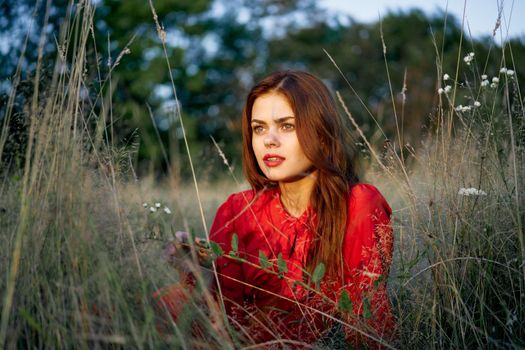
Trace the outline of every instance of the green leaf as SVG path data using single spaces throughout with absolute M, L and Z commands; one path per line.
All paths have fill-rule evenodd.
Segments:
M 278 259 L 277 261 L 279 273 L 282 274 L 288 272 L 288 270 L 286 262 L 282 257 L 282 253 L 279 253 L 278 255 Z
M 231 250 L 230 255 L 234 256 L 237 255 L 238 251 L 238 237 L 236 233 L 233 233 L 231 243 Z
M 264 269 L 268 269 L 270 266 L 269 260 L 265 253 L 261 250 L 259 250 L 259 262 L 262 268 Z
M 25 308 L 21 308 L 18 313 L 24 318 L 28 325 L 39 333 L 42 334 L 44 333 L 43 330 L 42 326 L 37 322 Z
M 321 281 L 325 274 L 325 266 L 322 262 L 318 264 L 315 269 L 312 276 L 312 280 L 316 285 Z
M 370 303 L 367 297 L 364 297 L 363 300 L 363 314 L 364 318 L 368 320 L 369 319 L 372 317 L 371 308 Z
M 384 276 L 382 275 L 381 275 L 373 282 L 374 288 L 374 289 L 378 289 L 380 287 L 384 280 Z
M 352 302 L 347 291 L 343 290 L 338 301 L 338 306 L 340 310 L 346 313 L 351 314 L 353 313 L 353 309 Z
M 210 241 L 210 247 L 213 254 L 217 257 L 219 257 L 223 255 L 224 253 L 223 249 L 220 246 L 220 245 L 213 241 Z

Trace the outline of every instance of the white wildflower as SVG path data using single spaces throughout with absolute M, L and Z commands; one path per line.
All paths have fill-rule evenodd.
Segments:
M 485 74 L 481 75 L 481 77 L 482 80 L 487 80 L 488 78 L 489 77 Z
M 498 87 L 498 84 L 496 83 L 491 83 L 490 85 L 491 89 L 492 87 L 493 89 Z
M 155 212 L 158 210 L 156 208 L 152 206 L 151 208 L 150 206 L 150 210 L 151 212 Z
M 458 195 L 467 196 L 486 196 L 487 194 L 487 193 L 480 189 L 472 188 L 460 188 L 459 192 L 458 190 Z
M 444 93 L 444 89 L 443 88 L 439 88 L 438 91 L 438 92 L 440 95 Z
M 492 80 L 492 82 L 497 84 L 498 82 L 499 84 L 499 78 L 497 77 L 493 77 Z
M 472 52 L 471 52 L 466 56 L 464 58 L 464 62 L 468 65 L 470 65 L 471 61 L 473 61 L 475 54 Z
M 469 106 L 458 105 L 455 109 L 457 112 L 467 112 L 471 110 L 471 107 Z
M 165 208 L 163 209 L 166 214 L 171 214 L 171 210 L 167 207 L 163 207 Z
M 474 103 L 474 107 L 476 107 L 476 108 L 481 106 L 481 103 L 479 101 L 475 101 Z
M 448 86 L 445 86 L 444 91 L 445 93 L 449 93 L 451 91 L 452 87 L 450 85 L 446 85 Z
M 506 73 L 508 77 L 509 76 L 513 76 L 515 74 L 514 70 L 510 69 L 508 69 Z
M 481 84 L 482 87 L 488 86 L 490 83 L 489 81 L 485 79 L 485 80 L 482 81 Z
M 449 74 L 444 74 L 443 79 L 445 81 L 450 79 L 450 78 Z
M 155 207 L 158 208 L 162 207 L 161 206 L 161 203 L 157 203 L 159 202 L 155 203 Z
M 502 73 L 507 73 L 507 68 L 506 67 L 502 67 L 499 72 Z
M 145 202 L 142 204 L 144 208 L 147 208 L 148 207 L 148 203 Z

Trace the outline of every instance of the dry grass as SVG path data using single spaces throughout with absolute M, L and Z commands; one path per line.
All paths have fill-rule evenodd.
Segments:
M 242 336 L 228 330 L 219 308 L 207 291 L 193 295 L 188 315 L 200 325 L 198 332 L 191 331 L 189 319 L 170 326 L 170 334 L 159 334 L 155 327 L 155 313 L 149 295 L 161 286 L 178 281 L 177 272 L 161 263 L 161 246 L 175 230 L 183 229 L 204 233 L 211 223 L 216 207 L 239 186 L 229 179 L 221 183 L 203 184 L 195 177 L 193 184 L 170 182 L 158 185 L 152 177 L 135 181 L 129 154 L 112 146 L 108 86 L 101 86 L 96 101 L 87 100 L 84 70 L 93 8 L 84 2 L 66 23 L 59 41 L 62 45 L 50 86 L 45 92 L 37 90 L 25 112 L 30 124 L 25 166 L 16 174 L 1 173 L 0 218 L 0 271 L 4 277 L 0 282 L 3 297 L 0 328 L 0 348 L 83 348 L 104 347 L 235 348 L 244 344 Z M 455 112 L 455 94 L 441 95 L 431 131 L 416 152 L 399 140 L 392 142 L 383 152 L 370 150 L 372 163 L 365 177 L 380 188 L 394 208 L 395 251 L 396 257 L 389 282 L 399 324 L 399 340 L 392 346 L 400 348 L 517 348 L 525 346 L 525 250 L 523 234 L 525 170 L 523 100 L 515 80 L 503 73 L 498 89 L 471 86 L 472 99 L 482 101 L 482 106 L 465 113 Z M 152 213 L 141 205 L 159 202 L 171 209 L 172 214 Z M 487 195 L 467 197 L 457 194 L 462 187 L 482 189 Z M 72 29 L 77 23 L 82 29 L 77 37 L 71 37 Z M 3 135 L 0 139 L 0 159 L 5 139 Z M 11 116 L 8 108 L 3 129 Z

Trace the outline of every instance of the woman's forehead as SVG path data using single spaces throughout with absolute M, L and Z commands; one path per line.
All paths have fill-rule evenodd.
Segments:
M 287 118 L 291 118 L 295 117 L 293 110 L 288 101 L 286 97 L 279 93 L 273 92 L 275 93 L 270 93 L 259 96 L 254 102 L 252 109 L 252 121 L 275 121 L 279 119 Z

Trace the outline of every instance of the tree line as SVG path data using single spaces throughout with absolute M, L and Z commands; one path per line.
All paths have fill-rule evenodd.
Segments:
M 516 63 L 525 60 L 524 38 L 515 38 L 501 45 L 496 44 L 490 32 L 484 38 L 471 38 L 463 34 L 459 19 L 444 13 L 428 15 L 417 9 L 387 14 L 382 20 L 372 23 L 361 23 L 348 16 L 329 13 L 319 8 L 315 1 L 235 0 L 156 0 L 152 2 L 166 35 L 166 55 L 159 39 L 148 2 L 141 0 L 100 0 L 95 2 L 96 10 L 87 55 L 91 63 L 86 68 L 86 93 L 94 103 L 95 116 L 103 107 L 103 101 L 110 100 L 113 119 L 107 126 L 113 130 L 109 142 L 117 147 L 136 147 L 135 164 L 139 173 L 166 173 L 169 163 L 182 178 L 186 173 L 181 126 L 175 111 L 180 108 L 191 152 L 204 176 L 213 176 L 221 163 L 210 137 L 217 141 L 234 166 L 240 166 L 240 116 L 244 98 L 253 83 L 271 71 L 282 69 L 305 69 L 322 78 L 334 91 L 338 91 L 358 124 L 376 146 L 388 139 L 396 139 L 401 146 L 409 143 L 416 147 L 425 129 L 433 127 L 431 117 L 439 99 L 438 88 L 445 84 L 441 76 L 446 73 L 457 78 L 458 86 L 466 89 L 485 73 L 494 76 L 505 63 L 500 58 L 512 56 Z M 65 18 L 81 8 L 82 4 L 63 0 L 52 1 L 6 0 L 1 5 L 0 29 L 7 42 L 1 49 L 0 118 L 3 128 L 8 128 L 8 136 L 2 158 L 4 168 L 14 170 L 22 164 L 28 124 L 26 105 L 35 87 L 34 76 L 42 30 L 45 34 L 42 63 L 43 73 L 38 84 L 43 92 L 52 75 L 56 58 L 60 54 L 59 29 Z M 4 119 L 15 72 L 20 65 L 20 82 L 13 105 L 13 117 L 7 126 Z M 458 60 L 470 52 L 476 53 L 471 65 L 458 64 Z M 178 105 L 170 81 L 170 73 L 174 80 Z M 458 93 L 457 103 L 469 103 Z M 71 27 L 72 36 L 80 34 Z M 378 132 L 377 122 L 385 133 Z

